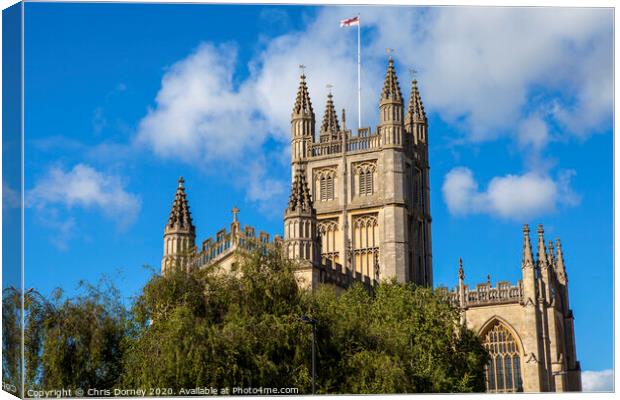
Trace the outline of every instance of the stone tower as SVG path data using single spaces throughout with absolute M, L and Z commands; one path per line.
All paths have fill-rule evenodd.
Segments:
M 404 114 L 405 107 L 393 61 L 390 57 L 379 101 L 380 124 L 374 132 L 370 127 L 358 128 L 356 134 L 346 127 L 344 109 L 341 124 L 339 123 L 333 94 L 329 92 L 317 141 L 315 138 L 315 118 L 304 74 L 302 74 L 291 118 L 292 184 L 297 180 L 298 172 L 304 175 L 316 213 L 317 227 L 321 241 L 321 264 L 334 266 L 355 277 L 372 280 L 395 277 L 399 281 L 432 286 L 432 268 L 428 171 L 427 122 L 417 84 L 412 88 L 407 123 Z
M 164 230 L 164 250 L 161 267 L 161 274 L 165 275 L 174 268 L 182 268 L 186 270 L 189 268 L 189 264 L 195 245 L 196 235 L 184 187 L 184 180 L 181 176 L 178 180 L 178 185 L 168 221 Z
M 305 177 L 305 174 L 300 165 L 296 168 L 288 205 L 284 217 L 284 235 L 283 250 L 286 257 L 300 262 L 296 272 L 299 281 L 303 281 L 301 286 L 314 288 L 319 282 L 319 268 L 321 264 L 321 256 L 320 243 L 318 238 L 316 212 L 313 206 L 311 197 Z

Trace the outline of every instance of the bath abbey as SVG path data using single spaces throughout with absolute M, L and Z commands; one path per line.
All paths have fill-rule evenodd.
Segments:
M 272 238 L 265 232 L 256 233 L 253 227 L 240 225 L 237 207 L 233 208 L 231 224 L 197 246 L 195 227 L 192 220 L 184 180 L 180 178 L 170 214 L 164 230 L 164 250 L 161 267 L 162 275 L 178 266 L 189 269 L 213 266 L 226 272 L 234 270 L 240 255 L 251 250 L 279 246 L 284 256 L 296 262 L 296 276 L 301 287 L 312 290 L 319 285 L 330 285 L 340 292 L 356 282 L 371 286 L 386 278 L 433 287 L 429 168 L 429 127 L 417 81 L 413 79 L 407 105 L 401 92 L 393 60 L 390 56 L 384 82 L 379 98 L 379 123 L 376 129 L 358 128 L 355 132 L 347 127 L 345 109 L 339 114 L 335 108 L 332 93 L 328 94 L 322 120 L 318 127 L 305 76 L 302 72 L 291 116 L 291 156 L 292 178 L 289 201 L 283 216 L 283 235 Z M 494 285 L 489 281 L 473 285 L 465 284 L 465 267 L 462 261 L 454 264 L 459 284 L 451 290 L 439 288 L 461 313 L 461 322 L 479 334 L 491 357 L 486 369 L 487 392 L 542 392 L 581 391 L 581 370 L 576 355 L 573 314 L 569 302 L 568 277 L 561 242 L 545 241 L 543 225 L 538 225 L 531 243 L 529 226 L 524 224 L 521 267 L 522 278 L 515 283 L 499 281 Z

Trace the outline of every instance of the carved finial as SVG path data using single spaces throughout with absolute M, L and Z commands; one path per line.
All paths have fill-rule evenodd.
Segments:
M 567 280 L 567 276 L 562 247 L 561 242 L 559 238 L 557 238 L 556 241 L 556 266 L 557 272 L 560 276 L 560 279 L 564 281 L 564 284 Z
M 487 283 L 490 287 L 491 283 L 491 278 L 490 274 L 487 274 Z
M 462 281 L 463 279 L 464 281 L 464 275 L 463 262 L 461 257 L 459 257 L 459 266 L 458 275 L 458 279 Z
M 381 101 L 387 100 L 390 101 L 396 101 L 402 104 L 402 96 L 398 82 L 398 79 L 395 70 L 393 60 L 390 55 L 383 88 L 381 96 Z
M 238 220 L 238 213 L 241 211 L 235 205 L 231 211 L 233 215 L 233 222 L 237 222 Z
M 391 59 L 392 61 L 392 54 L 390 54 L 394 52 L 394 49 L 390 48 L 386 48 L 386 53 L 388 56 L 390 61 Z
M 305 79 L 305 75 L 304 70 L 305 66 L 300 65 L 301 74 L 299 87 L 296 95 L 295 104 L 293 108 L 293 117 L 302 115 L 303 116 L 309 116 L 314 120 L 314 114 L 309 94 L 307 85 Z
M 548 243 L 548 256 L 550 264 L 553 265 L 555 264 L 555 252 L 554 245 L 552 240 L 549 240 Z
M 331 84 L 327 84 L 326 87 L 328 91 L 328 95 L 330 95 L 331 97 L 332 93 L 332 88 L 335 87 Z
M 538 224 L 537 230 L 538 236 L 538 241 L 537 256 L 539 267 L 547 267 L 547 259 L 546 248 L 544 238 L 544 229 L 542 224 Z
M 167 228 L 182 228 L 187 229 L 193 232 L 195 229 L 193 225 L 191 214 L 185 191 L 183 177 L 179 177 L 178 181 L 178 185 L 172 207 L 169 216 L 168 222 L 166 225 Z
M 296 211 L 298 210 L 313 213 L 315 212 L 312 203 L 312 199 L 307 184 L 304 170 L 302 165 L 299 165 L 295 171 L 294 180 L 291 189 L 291 193 L 289 198 L 288 211 Z
M 522 260 L 523 262 L 523 268 L 527 265 L 534 266 L 532 250 L 531 246 L 529 232 L 530 234 L 529 225 L 525 224 L 523 228 L 524 239 Z
M 305 76 L 305 70 L 306 66 L 302 64 L 299 65 L 300 73 L 301 77 L 304 78 Z
M 337 116 L 337 112 L 334 107 L 333 96 L 331 90 L 332 85 L 327 85 L 329 91 L 324 114 L 323 119 L 320 130 L 322 135 L 329 133 L 333 136 L 340 131 L 340 126 L 338 122 Z
M 342 110 L 342 118 L 341 118 L 342 120 L 343 130 L 346 130 L 346 115 L 344 107 Z

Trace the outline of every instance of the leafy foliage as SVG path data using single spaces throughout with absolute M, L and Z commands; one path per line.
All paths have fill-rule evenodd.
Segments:
M 459 313 L 443 298 L 430 289 L 387 281 L 372 289 L 357 285 L 339 295 L 327 285 L 312 293 L 297 288 L 293 262 L 283 260 L 278 252 L 256 252 L 246 257 L 232 273 L 224 273 L 212 268 L 189 272 L 180 269 L 165 276 L 154 275 L 127 311 L 120 302 L 118 292 L 109 285 L 85 286 L 83 294 L 75 298 L 63 300 L 60 292 L 49 301 L 33 294 L 28 299 L 26 325 L 26 382 L 30 388 L 157 388 L 190 389 L 198 387 L 297 387 L 303 394 L 311 391 L 311 371 L 312 327 L 300 321 L 300 316 L 309 315 L 317 321 L 317 390 L 321 393 L 388 393 L 484 391 L 484 366 L 488 357 L 477 336 L 459 325 Z M 2 342 L 5 349 L 14 345 L 10 337 Z M 3 314 L 15 311 L 10 302 Z

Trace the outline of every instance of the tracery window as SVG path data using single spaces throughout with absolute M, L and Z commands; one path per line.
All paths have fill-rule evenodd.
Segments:
M 335 264 L 340 262 L 339 257 L 338 246 L 339 242 L 338 237 L 338 224 L 337 220 L 320 220 L 317 226 L 321 240 L 321 248 L 322 258 L 329 259 Z
M 490 358 L 486 368 L 486 378 L 487 392 L 519 392 L 523 391 L 522 385 L 520 352 L 514 336 L 508 330 L 505 325 L 497 321 L 493 327 L 487 332 L 484 338 L 483 344 L 489 354 Z
M 336 173 L 335 169 L 329 168 L 325 168 L 317 171 L 315 175 L 315 180 L 316 184 L 315 188 L 318 189 L 319 195 L 316 197 L 321 201 L 327 201 L 335 199 L 335 179 Z
M 375 162 L 364 162 L 354 166 L 357 178 L 357 195 L 362 196 L 366 196 L 374 194 L 374 175 L 376 167 Z
M 353 223 L 353 256 L 354 270 L 373 279 L 377 277 L 376 265 L 379 249 L 379 230 L 377 217 L 374 213 L 373 215 L 364 215 L 355 217 Z

